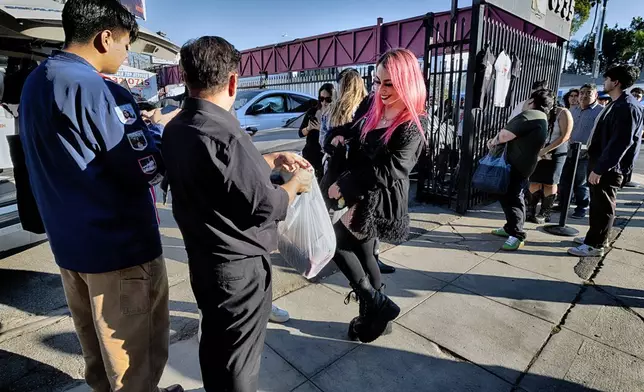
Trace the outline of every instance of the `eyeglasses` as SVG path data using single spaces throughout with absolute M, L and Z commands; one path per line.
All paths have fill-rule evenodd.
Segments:
M 318 99 L 320 103 L 327 102 L 327 103 L 331 103 L 332 101 L 332 97 L 321 97 L 321 95 Z

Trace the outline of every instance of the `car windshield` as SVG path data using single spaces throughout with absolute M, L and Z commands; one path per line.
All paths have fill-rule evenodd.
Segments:
M 234 109 L 237 110 L 239 109 L 246 104 L 250 100 L 257 96 L 261 92 L 259 91 L 238 91 L 236 99 L 234 103 Z

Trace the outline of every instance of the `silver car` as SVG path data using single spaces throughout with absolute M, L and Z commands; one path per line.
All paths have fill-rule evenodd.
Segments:
M 254 90 L 242 90 L 238 91 L 236 100 L 234 104 L 234 109 L 240 122 L 242 129 L 258 131 L 283 127 L 292 119 L 301 115 L 317 103 L 316 97 L 304 93 L 282 90 L 274 90 L 256 89 Z

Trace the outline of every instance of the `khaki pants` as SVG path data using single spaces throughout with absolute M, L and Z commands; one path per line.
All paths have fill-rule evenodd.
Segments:
M 96 274 L 86 274 L 60 269 L 66 297 L 81 345 L 86 366 L 85 375 L 87 384 L 96 392 L 147 392 L 156 391 L 168 357 L 169 322 L 167 273 L 164 260 L 162 256 L 152 261 L 138 266 L 112 272 Z

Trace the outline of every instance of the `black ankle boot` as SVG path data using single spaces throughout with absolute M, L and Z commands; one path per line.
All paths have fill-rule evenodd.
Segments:
M 543 223 L 543 221 L 539 221 L 537 217 L 536 210 L 538 204 L 541 198 L 542 192 L 540 190 L 533 193 L 529 192 L 529 191 L 525 193 L 526 213 L 526 221 L 539 224 Z
M 551 215 L 553 208 L 554 202 L 555 204 L 556 195 L 553 194 L 544 198 L 541 205 L 541 210 L 537 216 L 537 220 L 541 220 L 544 222 L 551 222 Z
M 355 293 L 360 304 L 360 309 L 359 316 L 353 319 L 349 326 L 349 337 L 354 340 L 357 339 L 365 343 L 372 342 L 385 333 L 388 328 L 389 323 L 397 317 L 400 313 L 400 308 L 382 292 L 382 286 L 380 290 L 375 290 L 371 285 L 367 276 L 360 280 L 359 285 L 352 285 L 353 290 L 344 302 L 346 303 L 350 300 L 351 294 Z

